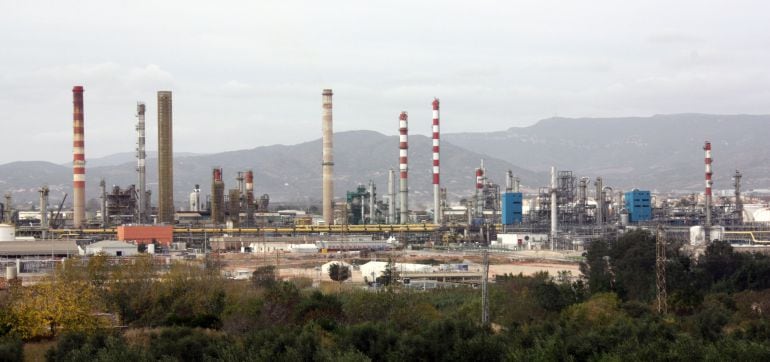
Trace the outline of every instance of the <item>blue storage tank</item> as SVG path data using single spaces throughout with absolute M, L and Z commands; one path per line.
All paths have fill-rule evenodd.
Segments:
M 522 213 L 523 209 L 522 200 L 523 200 L 522 193 L 518 192 L 508 192 L 502 194 L 501 204 L 502 202 L 502 224 L 507 225 L 511 225 L 515 223 L 522 223 Z
M 629 213 L 629 222 L 635 222 L 648 221 L 652 219 L 652 214 L 651 195 L 649 191 L 635 189 L 625 193 L 625 207 Z

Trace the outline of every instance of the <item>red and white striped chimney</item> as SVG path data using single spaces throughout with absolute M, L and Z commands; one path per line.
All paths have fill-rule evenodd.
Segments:
M 440 224 L 441 220 L 440 193 L 440 133 L 439 122 L 440 118 L 439 109 L 439 99 L 435 97 L 432 103 L 433 109 L 432 137 L 433 142 L 432 146 L 433 154 L 433 181 L 434 203 L 434 224 Z
M 85 220 L 85 166 L 84 143 L 84 117 L 83 94 L 84 90 L 82 86 L 74 86 L 72 90 L 73 94 L 73 192 L 73 225 L 76 229 L 82 227 Z
M 476 217 L 483 217 L 483 197 L 484 175 L 483 160 L 482 162 L 482 167 L 476 168 L 475 172 L 476 178 L 476 194 L 475 192 L 476 198 Z
M 246 192 L 249 193 L 253 192 L 253 171 L 249 169 L 246 173 L 245 178 L 245 184 Z
M 400 198 L 400 224 L 408 224 L 408 156 L 408 117 L 407 112 L 402 111 L 399 117 L 399 154 L 400 186 L 399 190 Z
M 706 140 L 703 148 L 705 152 L 705 195 L 705 215 L 706 213 L 705 230 L 706 242 L 710 242 L 711 213 L 712 193 L 712 187 L 713 183 L 712 178 L 712 166 L 711 143 Z

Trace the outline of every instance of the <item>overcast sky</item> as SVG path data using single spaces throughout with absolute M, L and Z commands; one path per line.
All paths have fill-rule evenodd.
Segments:
M 634 116 L 681 112 L 770 114 L 770 1 L 543 1 L 286 1 L 0 1 L 0 99 L 3 145 L 0 163 L 22 160 L 46 160 L 60 163 L 71 160 L 72 122 L 71 86 L 85 86 L 86 158 L 134 150 L 136 101 L 148 102 L 148 150 L 156 149 L 156 90 L 173 90 L 175 152 L 218 152 L 278 143 L 292 144 L 320 138 L 321 89 L 334 88 L 334 131 L 366 129 L 396 135 L 400 110 L 410 111 L 410 133 L 429 134 L 432 97 L 442 100 L 442 132 L 489 131 L 528 125 L 547 117 Z

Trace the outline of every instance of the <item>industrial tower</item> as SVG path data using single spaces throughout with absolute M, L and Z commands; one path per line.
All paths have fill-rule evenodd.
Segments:
M 75 86 L 72 91 L 73 93 L 73 181 L 73 209 L 74 213 L 73 218 L 73 225 L 76 229 L 82 227 L 85 220 L 85 167 L 84 144 L 84 117 L 83 94 L 84 90 L 82 86 Z
M 145 144 L 145 112 L 146 108 L 144 103 L 139 102 L 137 105 L 137 122 L 136 126 L 137 138 L 137 151 L 136 155 L 137 159 L 138 195 L 137 201 L 138 205 L 137 210 L 137 223 L 146 223 L 148 219 L 147 215 L 146 184 L 146 172 L 145 163 L 146 159 Z
M 434 224 L 441 224 L 442 220 L 442 212 L 440 202 L 440 133 L 439 124 L 440 120 L 439 105 L 439 99 L 435 97 L 432 103 L 433 111 L 432 138 L 433 164 L 433 182 L 434 204 L 434 215 L 433 220 Z
M 710 233 L 712 225 L 711 215 L 712 211 L 711 209 L 712 201 L 712 168 L 711 147 L 711 143 L 706 140 L 703 149 L 705 153 L 705 190 L 704 194 L 705 202 L 705 218 L 706 218 L 704 227 L 705 239 L 704 237 L 706 243 L 711 243 L 711 238 Z
M 322 197 L 322 208 L 323 218 L 326 225 L 331 225 L 334 223 L 333 200 L 334 193 L 333 188 L 333 126 L 332 99 L 333 93 L 331 89 L 324 89 L 322 95 L 322 179 L 323 186 Z
M 402 111 L 399 117 L 399 159 L 400 181 L 399 189 L 400 197 L 400 224 L 408 224 L 409 220 L 408 219 L 409 212 L 408 205 L 408 116 L 407 112 Z
M 171 91 L 158 91 L 157 95 L 158 111 L 158 209 L 157 217 L 159 223 L 173 223 L 175 210 L 173 196 L 173 143 L 172 112 L 172 95 Z

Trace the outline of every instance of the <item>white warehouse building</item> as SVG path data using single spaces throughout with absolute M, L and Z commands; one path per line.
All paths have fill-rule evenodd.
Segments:
M 116 240 L 106 240 L 104 241 L 100 241 L 86 246 L 85 249 L 80 248 L 81 255 L 94 255 L 102 253 L 109 256 L 123 257 L 128 256 L 133 256 L 138 254 L 138 249 L 136 245 Z

